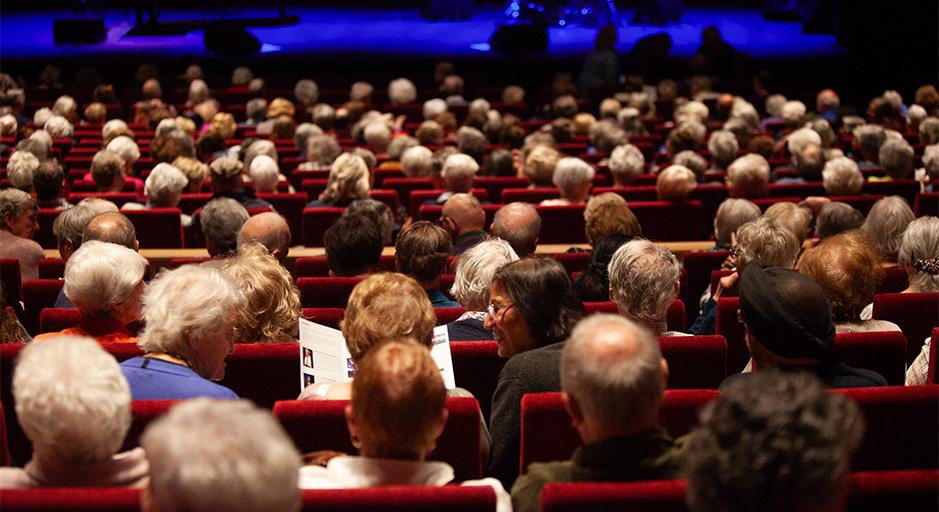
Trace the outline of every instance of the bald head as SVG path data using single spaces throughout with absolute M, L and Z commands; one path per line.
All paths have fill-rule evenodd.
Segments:
M 239 249 L 246 245 L 253 243 L 258 243 L 266 247 L 269 252 L 283 264 L 285 264 L 289 251 L 291 236 L 289 226 L 283 216 L 273 212 L 265 212 L 250 217 L 243 225 L 237 239 L 237 245 Z
M 541 219 L 536 209 L 530 203 L 514 202 L 504 206 L 497 211 L 490 230 L 490 235 L 507 241 L 513 248 L 520 258 L 532 255 L 536 249 L 541 228 Z
M 442 217 L 454 237 L 473 231 L 479 231 L 483 229 L 485 224 L 485 214 L 479 201 L 471 195 L 466 193 L 458 193 L 451 196 L 445 203 L 442 208 Z
M 105 212 L 97 215 L 90 220 L 84 230 L 82 236 L 82 243 L 93 240 L 117 244 L 136 251 L 140 248 L 137 240 L 135 228 L 133 224 L 125 215 L 115 212 Z

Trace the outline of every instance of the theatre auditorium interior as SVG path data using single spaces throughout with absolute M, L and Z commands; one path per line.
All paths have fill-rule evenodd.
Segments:
M 658 511 L 727 512 L 939 511 L 939 3 L 934 1 L 723 0 L 7 0 L 0 5 L 0 511 L 288 512 L 305 511 Z

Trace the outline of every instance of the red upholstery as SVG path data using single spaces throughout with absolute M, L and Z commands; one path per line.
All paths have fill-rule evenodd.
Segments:
M 304 246 L 311 247 L 320 247 L 324 245 L 323 238 L 325 232 L 342 214 L 345 208 L 335 207 L 330 207 L 326 208 L 307 208 L 302 211 L 302 242 Z
M 668 389 L 717 389 L 727 374 L 727 345 L 722 336 L 676 336 L 674 337 L 661 337 L 659 341 L 663 355 L 669 366 L 669 374 Z
M 167 267 L 173 269 L 180 267 L 184 265 L 193 264 L 200 264 L 209 261 L 219 261 L 224 258 L 198 257 L 191 257 L 189 258 L 173 258 L 168 261 Z
M 575 448 L 581 444 L 579 436 L 572 426 L 563 405 L 560 393 L 537 393 L 524 395 L 521 404 L 521 435 L 520 468 L 523 472 L 530 463 L 569 459 Z M 718 394 L 716 390 L 667 390 L 660 411 L 660 423 L 674 438 L 686 434 L 697 425 L 697 413 L 703 405 L 715 398 Z
M 831 201 L 842 202 L 847 204 L 858 210 L 860 212 L 866 217 L 866 216 L 877 201 L 883 198 L 883 196 L 877 195 L 856 195 L 854 196 L 828 196 Z
M 388 178 L 383 180 L 381 186 L 383 189 L 394 190 L 398 195 L 399 201 L 403 204 L 409 204 L 409 199 L 412 191 L 421 190 L 428 190 L 434 188 L 434 180 L 430 178 Z
M 321 256 L 296 258 L 294 268 L 296 277 L 329 277 L 329 271 L 328 258 L 325 255 Z M 393 254 L 386 255 L 384 254 L 380 256 L 379 264 L 384 271 L 395 272 L 395 259 Z
M 408 206 L 408 212 L 411 216 L 416 218 L 419 214 L 420 207 L 426 202 L 433 201 L 445 191 L 441 189 L 434 189 L 432 190 L 412 190 L 407 202 Z M 482 188 L 475 188 L 471 190 L 472 195 L 482 202 L 489 201 L 489 196 L 487 190 Z
M 344 316 L 344 308 L 303 308 L 302 313 L 302 317 L 310 321 L 336 329 L 340 329 L 340 322 Z
M 647 185 L 636 185 L 624 187 L 593 187 L 593 195 L 598 195 L 609 192 L 616 193 L 628 201 L 657 201 L 657 191 L 653 179 L 653 184 Z
M 418 212 L 418 220 L 425 220 L 436 223 L 440 221 L 442 206 L 440 205 L 421 205 Z M 497 210 L 501 208 L 502 204 L 484 204 L 482 206 L 483 210 L 486 215 L 486 220 L 484 228 L 487 231 L 491 225 L 494 216 Z M 539 241 L 542 243 L 548 243 L 543 240 Z M 544 229 L 542 229 L 542 234 L 544 233 Z
M 41 311 L 45 308 L 49 308 L 53 307 L 59 292 L 63 285 L 63 281 L 58 279 L 36 279 L 24 281 L 22 285 L 25 315 L 25 323 L 24 327 L 32 334 L 37 334 L 39 331 L 39 323 Z
M 931 216 L 939 216 L 939 192 L 932 192 L 928 193 L 918 193 L 915 198 L 913 210 L 916 216 L 919 217 L 928 215 Z
M 579 512 L 587 510 L 594 512 L 645 512 L 649 511 L 664 512 L 686 512 L 685 499 L 687 482 L 683 480 L 664 480 L 623 483 L 603 483 L 593 482 L 559 483 L 548 484 L 543 487 L 541 497 L 543 512 Z
M 449 512 L 491 512 L 495 510 L 496 499 L 493 489 L 488 486 L 462 486 L 451 485 L 443 487 L 427 487 L 417 486 L 368 488 L 333 490 L 303 490 L 303 512 L 369 512 L 379 510 L 386 512 L 436 512 L 443 509 Z
M 328 178 L 305 178 L 301 180 L 301 185 L 299 189 L 302 193 L 306 193 L 309 198 L 318 198 L 325 189 L 328 183 Z
M 64 277 L 64 268 L 65 264 L 63 260 L 59 258 L 44 258 L 39 261 L 38 267 L 39 273 L 39 278 L 44 279 L 59 279 Z
M 890 387 L 842 389 L 838 391 L 857 402 L 865 418 L 865 434 L 851 467 L 859 471 L 895 469 L 930 469 L 939 468 L 939 415 L 939 387 L 935 386 Z
M 637 202 L 630 202 L 629 206 L 637 218 L 642 229 L 644 237 L 658 241 L 689 241 L 705 239 L 704 234 L 703 208 L 701 202 L 693 200 L 683 203 L 675 203 L 663 201 Z
M 178 206 L 182 212 L 192 216 L 196 211 L 200 209 L 212 199 L 212 193 L 185 193 L 181 195 L 180 202 Z
M 668 330 L 679 331 L 685 330 L 684 329 L 686 319 L 684 305 L 679 299 L 675 299 L 667 311 L 667 326 Z M 585 311 L 587 315 L 598 313 L 618 314 L 618 309 L 616 304 L 610 300 L 605 302 L 584 302 Z
M 183 248 L 183 229 L 181 223 L 180 212 L 179 208 L 155 208 L 140 210 L 124 210 L 120 213 L 125 214 L 134 225 L 136 230 L 140 248 Z
M 401 169 L 376 169 L 374 172 L 374 188 L 382 188 L 385 180 L 395 178 L 404 178 L 406 177 Z
M 934 328 L 932 332 L 928 361 L 927 384 L 936 384 L 939 379 L 939 371 L 937 361 L 939 358 L 937 355 L 937 345 L 939 345 L 939 328 Z
M 793 183 L 781 184 L 771 183 L 768 187 L 768 194 L 770 198 L 783 197 L 795 197 L 804 198 L 810 196 L 826 196 L 827 194 L 821 182 L 810 182 L 806 183 Z
M 474 180 L 473 187 L 486 189 L 488 197 L 494 200 L 500 199 L 502 190 L 509 188 L 522 188 L 527 187 L 529 183 L 527 179 L 513 176 L 477 176 Z
M 465 309 L 462 307 L 443 307 L 439 308 L 433 308 L 437 319 L 437 325 L 444 325 L 454 321 L 465 313 Z
M 302 277 L 297 279 L 297 285 L 301 294 L 301 303 L 303 307 L 338 307 L 345 308 L 349 296 L 355 285 L 362 281 L 363 277 Z
M 21 300 L 21 276 L 18 259 L 10 258 L 0 259 L 0 282 L 4 295 L 4 304 L 10 304 Z
M 139 446 L 139 440 L 144 431 L 151 422 L 167 412 L 172 407 L 181 401 L 175 400 L 136 400 L 131 403 L 132 421 L 129 430 L 124 440 L 122 450 L 128 450 Z
M 875 296 L 873 306 L 873 318 L 891 321 L 901 328 L 907 339 L 907 363 L 911 363 L 920 352 L 925 339 L 930 335 L 932 328 L 939 325 L 939 293 L 903 293 L 879 294 Z
M 591 255 L 591 252 L 565 252 L 561 253 L 557 253 L 553 255 L 554 259 L 561 263 L 568 273 L 583 272 L 587 269 Z
M 542 228 L 538 243 L 549 244 L 574 243 L 586 243 L 585 228 L 585 222 L 583 217 L 584 205 L 566 205 L 564 206 L 535 206 L 542 219 Z
M 39 332 L 44 333 L 57 332 L 78 325 L 81 319 L 81 314 L 77 309 L 71 308 L 44 308 L 40 314 L 40 325 Z
M 450 344 L 456 384 L 460 387 L 470 391 L 476 398 L 485 417 L 488 421 L 491 409 L 491 400 L 497 384 L 499 375 L 506 361 L 497 355 L 497 343 L 493 341 L 451 341 Z
M 852 512 L 877 512 L 887 510 L 939 510 L 939 470 L 898 470 L 896 471 L 880 471 L 858 472 L 851 475 L 848 508 Z
M 873 370 L 885 377 L 889 385 L 903 386 L 905 379 L 905 369 L 906 339 L 901 332 L 871 332 L 867 333 L 836 333 L 835 348 L 835 358 L 852 367 Z
M 96 197 L 108 200 L 116 204 L 120 209 L 125 203 L 138 201 L 135 192 L 110 192 L 106 193 L 102 192 L 75 192 L 70 194 L 68 199 L 70 203 L 75 204 L 88 197 Z
M 909 285 L 908 280 L 908 276 L 905 270 L 899 267 L 889 267 L 884 268 L 885 274 L 883 280 L 878 288 L 877 293 L 899 293 L 906 289 Z
M 686 297 L 682 297 L 689 319 L 695 319 L 700 314 L 699 302 L 701 295 L 709 285 L 712 271 L 720 269 L 723 262 L 727 259 L 729 252 L 725 250 L 715 251 L 689 252 L 684 255 L 682 264 L 687 273 Z
M 6 419 L 2 402 L 0 402 L 0 465 L 5 467 L 10 465 L 10 458 L 8 438 L 6 423 Z
M 57 241 L 52 229 L 54 221 L 62 210 L 50 209 L 40 209 L 38 212 L 38 217 L 39 229 L 36 233 L 34 238 L 36 242 L 46 249 L 55 249 L 57 246 Z
M 728 347 L 728 373 L 737 373 L 743 370 L 750 358 L 749 350 L 746 345 L 744 325 L 739 320 L 737 313 L 739 306 L 739 297 L 723 297 L 717 300 L 717 307 L 715 327 L 715 333 L 724 337 Z
M 318 400 L 294 401 L 279 401 L 274 405 L 273 412 L 302 453 L 327 449 L 351 453 L 355 452 L 349 438 L 344 411 L 347 401 Z M 437 443 L 437 447 L 429 458 L 448 462 L 454 469 L 457 481 L 478 478 L 482 475 L 480 444 L 480 412 L 478 404 L 473 397 L 447 398 L 448 421 Z
M 700 201 L 703 208 L 704 231 L 709 234 L 713 228 L 712 222 L 717 210 L 722 202 L 729 196 L 727 187 L 723 184 L 701 184 L 696 187 L 690 195 L 690 199 Z
M 239 397 L 251 400 L 260 407 L 271 408 L 276 401 L 295 398 L 300 392 L 299 343 L 278 343 L 276 344 L 236 344 L 234 352 L 227 357 L 225 376 L 220 383 L 232 389 Z
M 135 512 L 140 510 L 139 497 L 140 489 L 120 488 L 33 488 L 29 489 L 14 489 L 4 490 L 0 499 L 0 504 L 5 512 L 34 511 L 57 512 L 66 512 L 78 510 L 110 512 Z
M 910 206 L 914 204 L 916 194 L 920 192 L 920 182 L 914 179 L 882 181 L 877 182 L 865 181 L 863 185 L 862 192 L 869 195 L 880 195 L 885 196 L 898 195 L 904 198 Z
M 503 204 L 507 204 L 513 202 L 522 202 L 538 204 L 542 201 L 549 199 L 554 199 L 558 198 L 560 193 L 558 189 L 553 187 L 547 188 L 534 188 L 530 189 L 525 187 L 523 188 L 507 188 L 502 190 L 500 199 Z
M 303 211 L 308 201 L 307 195 L 301 192 L 294 193 L 282 192 L 276 193 L 261 193 L 257 194 L 258 198 L 268 201 L 272 205 L 276 211 L 284 217 L 288 224 L 291 234 L 291 244 L 294 245 L 300 244 L 302 240 L 302 223 Z

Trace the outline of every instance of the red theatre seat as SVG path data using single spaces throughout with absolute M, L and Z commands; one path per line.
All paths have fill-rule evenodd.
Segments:
M 326 230 L 342 215 L 344 208 L 338 207 L 327 207 L 323 208 L 305 208 L 302 212 L 302 242 L 305 247 L 320 247 L 324 245 L 323 238 Z
M 344 308 L 303 308 L 302 313 L 303 318 L 312 322 L 336 329 L 340 329 L 340 323 L 344 316 Z
M 702 203 L 696 200 L 682 203 L 675 203 L 663 201 L 637 202 L 632 202 L 628 205 L 637 218 L 645 237 L 657 241 L 684 241 L 705 240 L 705 230 Z
M 0 504 L 5 512 L 35 511 L 54 512 L 64 512 L 80 510 L 89 511 L 114 512 L 136 512 L 140 510 L 140 489 L 120 488 L 47 488 L 37 487 L 29 489 L 12 489 L 4 490 L 0 499 Z
M 657 512 L 686 512 L 685 498 L 687 486 L 687 482 L 683 480 L 662 480 L 624 483 L 596 482 L 556 483 L 544 485 L 541 495 L 542 512 L 579 512 L 587 510 L 594 512 L 645 512 L 653 510 Z
M 939 216 L 939 192 L 931 192 L 929 193 L 918 193 L 915 198 L 914 205 L 914 212 L 917 217 L 926 216 Z
M 496 341 L 450 341 L 455 378 L 457 386 L 468 390 L 477 398 L 484 416 L 488 422 L 491 409 L 491 400 L 497 384 L 499 376 L 506 360 L 498 356 Z
M 35 335 L 39 332 L 40 320 L 40 316 L 43 309 L 53 307 L 64 282 L 58 279 L 37 279 L 24 281 L 22 285 L 22 290 L 26 323 L 24 326 L 30 333 Z
M 939 379 L 939 361 L 939 355 L 937 355 L 937 345 L 939 345 L 939 327 L 933 329 L 931 337 L 930 348 L 928 356 L 928 363 L 927 384 L 936 384 Z
M 553 255 L 554 259 L 561 263 L 569 274 L 576 272 L 582 272 L 586 271 L 588 266 L 591 255 L 591 252 L 567 252 L 557 253 Z
M 675 299 L 668 309 L 666 317 L 668 331 L 681 331 L 684 329 L 686 318 L 684 305 L 681 300 Z M 584 302 L 585 311 L 588 315 L 597 313 L 618 314 L 618 309 L 616 304 L 610 300 L 603 302 Z
M 38 214 L 39 230 L 37 231 L 34 239 L 38 243 L 45 249 L 53 249 L 57 248 L 57 241 L 52 228 L 55 220 L 62 210 L 48 209 L 39 209 Z
M 300 244 L 302 239 L 302 223 L 303 211 L 308 201 L 307 195 L 301 192 L 294 193 L 282 192 L 276 193 L 262 193 L 258 194 L 258 198 L 268 201 L 278 213 L 284 217 L 290 229 L 291 235 L 291 244 L 296 245 Z
M 700 313 L 699 301 L 702 294 L 709 285 L 712 271 L 720 269 L 723 262 L 727 259 L 729 252 L 725 250 L 715 251 L 689 252 L 684 255 L 682 264 L 687 273 L 686 297 L 682 297 L 689 318 L 696 318 Z
M 909 205 L 914 205 L 916 195 L 920 190 L 920 182 L 914 179 L 905 179 L 903 180 L 882 181 L 878 182 L 865 181 L 862 190 L 864 194 L 886 196 L 897 195 L 903 197 Z
M 911 363 L 920 352 L 926 338 L 930 335 L 932 328 L 939 325 L 939 292 L 932 293 L 901 293 L 879 294 L 875 296 L 873 306 L 873 318 L 891 321 L 901 328 L 907 339 L 907 363 Z
M 463 486 L 450 485 L 441 487 L 408 486 L 329 490 L 303 490 L 303 512 L 368 512 L 379 510 L 386 512 L 436 512 L 443 509 L 449 512 L 494 512 L 496 505 L 496 499 L 493 489 L 488 486 Z
M 0 465 L 5 467 L 10 465 L 10 457 L 8 435 L 6 427 L 6 416 L 4 412 L 4 408 L 2 402 L 0 402 Z
M 507 204 L 513 202 L 523 202 L 527 203 L 538 204 L 542 201 L 549 199 L 557 199 L 560 195 L 558 188 L 534 188 L 530 189 L 525 187 L 523 188 L 507 188 L 502 190 L 500 199 L 503 204 Z
M 227 357 L 225 376 L 220 383 L 232 389 L 239 397 L 249 399 L 260 407 L 271 408 L 276 401 L 295 398 L 300 392 L 300 359 L 299 343 L 258 344 L 236 344 L 234 352 Z
M 274 405 L 273 412 L 302 453 L 326 449 L 355 454 L 347 429 L 344 410 L 348 402 L 328 400 L 279 401 Z M 448 421 L 430 458 L 446 462 L 453 466 L 457 481 L 478 478 L 482 475 L 480 437 L 480 409 L 474 397 L 447 398 Z
M 4 295 L 4 304 L 7 304 L 20 301 L 22 297 L 21 293 L 21 274 L 18 260 L 11 258 L 0 259 L 0 283 L 2 287 Z
M 440 189 L 434 189 L 432 190 L 412 190 L 407 201 L 409 213 L 412 217 L 417 218 L 422 205 L 429 201 L 434 201 L 445 191 Z M 475 188 L 471 190 L 472 195 L 482 202 L 489 201 L 489 196 L 486 189 L 480 188 Z
M 579 243 L 586 243 L 585 222 L 583 217 L 584 205 L 566 205 L 564 206 L 537 206 L 536 208 L 542 220 L 542 228 L 538 243 L 550 244 Z
M 59 279 L 64 277 L 64 267 L 65 265 L 63 260 L 59 258 L 44 258 L 39 261 L 38 270 L 39 268 L 39 278 L 44 279 Z
M 108 200 L 114 203 L 120 208 L 126 203 L 131 202 L 136 202 L 137 200 L 136 194 L 132 192 L 110 192 L 106 193 L 102 192 L 91 192 L 83 193 L 75 192 L 70 194 L 68 199 L 70 203 L 75 204 L 88 197 L 95 197 Z
M 132 420 L 131 424 L 123 444 L 122 450 L 128 450 L 139 446 L 139 441 L 142 434 L 150 423 L 167 412 L 175 405 L 181 401 L 178 400 L 136 400 L 131 403 Z
M 851 474 L 847 509 L 853 512 L 878 512 L 886 510 L 939 510 L 939 470 L 925 470 L 865 471 Z
M 635 184 L 631 186 L 623 187 L 594 187 L 593 191 L 593 195 L 599 195 L 603 193 L 611 192 L 621 196 L 628 201 L 657 201 L 657 191 L 653 180 L 653 184 L 647 185 L 641 185 Z
M 78 325 L 81 319 L 81 314 L 77 309 L 71 308 L 44 308 L 40 314 L 40 323 L 39 332 L 43 333 L 58 332 Z
M 330 270 L 327 257 L 324 255 L 320 256 L 296 258 L 294 268 L 296 277 L 329 277 Z M 379 263 L 383 271 L 395 272 L 395 260 L 394 255 L 383 255 L 380 256 Z
M 121 211 L 134 225 L 141 248 L 180 248 L 184 247 L 180 212 L 179 208 L 156 208 L 141 210 L 125 210 Z
M 524 178 L 512 176 L 477 176 L 474 180 L 473 187 L 486 189 L 489 199 L 498 200 L 501 196 L 502 190 L 509 188 L 526 188 L 529 184 L 528 180 Z
M 426 220 L 435 223 L 439 222 L 441 215 L 442 205 L 421 205 L 419 209 L 419 220 Z M 484 204 L 482 206 L 483 210 L 486 215 L 486 222 L 484 228 L 487 231 L 491 225 L 494 216 L 497 210 L 503 206 L 502 204 Z M 541 243 L 546 243 L 542 239 Z M 544 227 L 541 232 L 544 233 Z
M 345 308 L 350 294 L 355 285 L 362 281 L 363 277 L 303 277 L 297 279 L 297 285 L 301 294 L 301 303 L 303 307 L 336 307 Z
M 434 180 L 430 178 L 406 178 L 387 178 L 382 181 L 381 188 L 395 191 L 398 195 L 399 201 L 403 204 L 409 204 L 409 199 L 412 191 L 421 190 L 428 190 L 434 188 Z

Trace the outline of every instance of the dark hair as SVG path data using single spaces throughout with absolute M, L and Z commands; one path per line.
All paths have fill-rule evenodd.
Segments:
M 448 260 L 449 254 L 452 249 L 452 241 L 448 232 L 441 227 L 427 221 L 418 221 L 411 225 L 400 233 L 395 244 L 396 256 L 396 262 L 401 273 L 414 277 L 419 283 L 426 283 L 432 281 L 442 273 Z
M 37 199 L 44 200 L 54 199 L 60 197 L 64 178 L 64 172 L 62 167 L 57 160 L 52 159 L 41 163 L 33 175 L 33 186 L 37 196 Z
M 324 244 L 330 269 L 338 276 L 353 276 L 369 270 L 378 265 L 383 246 L 381 235 L 374 222 L 362 215 L 347 215 L 339 218 L 324 234 Z
M 568 274 L 562 265 L 551 257 L 530 257 L 508 264 L 497 271 L 493 278 L 493 283 L 498 283 L 506 292 L 525 319 L 537 346 L 543 346 L 565 340 L 584 313 L 583 303 L 575 296 Z
M 510 151 L 505 149 L 496 149 L 490 153 L 483 167 L 481 174 L 488 176 L 515 176 L 516 172 L 514 168 L 512 156 Z
M 864 215 L 859 211 L 847 203 L 839 202 L 832 202 L 822 207 L 817 218 L 817 222 L 816 231 L 819 238 L 824 239 L 852 229 L 859 229 L 863 225 L 864 219 Z
M 616 234 L 600 238 L 593 246 L 587 269 L 578 276 L 573 283 L 574 291 L 580 301 L 594 301 L 601 302 L 609 300 L 609 280 L 608 267 L 613 255 L 620 246 L 632 240 L 633 236 Z

